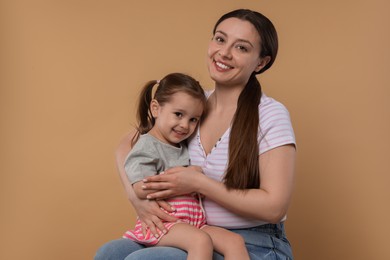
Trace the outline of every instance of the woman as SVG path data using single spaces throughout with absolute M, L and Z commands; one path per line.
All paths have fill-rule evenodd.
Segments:
M 208 224 L 224 227 L 241 235 L 244 239 L 251 259 L 293 259 L 291 248 L 284 231 L 284 222 L 292 193 L 293 185 L 295 157 L 295 140 L 288 112 L 283 105 L 262 93 L 260 85 L 255 75 L 263 72 L 270 68 L 276 57 L 278 47 L 277 34 L 271 22 L 261 14 L 253 11 L 240 9 L 223 15 L 216 23 L 208 50 L 207 64 L 210 76 L 215 83 L 215 90 L 208 94 L 207 113 L 200 123 L 197 133 L 189 142 L 189 149 L 192 164 L 202 167 L 204 173 L 193 168 L 178 167 L 167 170 L 165 174 L 147 178 L 144 182 L 144 189 L 150 192 L 148 196 L 149 200 L 138 200 L 123 173 L 123 159 L 131 148 L 129 142 L 131 135 L 127 136 L 118 149 L 117 162 L 129 198 L 143 223 L 144 228 L 156 233 L 156 228 L 165 231 L 161 221 L 176 221 L 159 207 L 169 210 L 169 206 L 159 200 L 196 191 L 205 196 L 204 203 Z M 176 248 L 163 247 L 145 248 L 123 238 L 106 244 L 97 252 L 96 259 L 186 259 L 186 253 Z M 214 259 L 223 259 L 220 255 L 214 253 Z

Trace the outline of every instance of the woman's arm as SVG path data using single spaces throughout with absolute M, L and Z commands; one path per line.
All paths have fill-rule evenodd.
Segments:
M 148 198 L 154 199 L 170 197 L 190 192 L 198 192 L 229 210 L 239 215 L 260 220 L 271 223 L 279 223 L 286 214 L 292 194 L 293 186 L 295 162 L 295 147 L 292 145 L 285 145 L 273 149 L 264 153 L 259 156 L 260 174 L 260 189 L 237 190 L 235 189 L 228 190 L 223 183 L 213 180 L 202 174 L 191 169 L 179 168 L 174 168 L 166 171 L 166 174 L 147 178 L 145 184 L 145 189 L 154 189 L 159 191 L 148 195 Z
M 115 154 L 117 167 L 119 172 L 120 178 L 124 187 L 128 198 L 132 204 L 135 209 L 140 220 L 150 229 L 153 234 L 158 234 L 156 231 L 156 227 L 162 231 L 166 231 L 164 226 L 161 220 L 172 222 L 174 222 L 178 219 L 164 212 L 161 208 L 163 208 L 168 211 L 173 211 L 169 204 L 164 201 L 159 201 L 159 204 L 154 200 L 139 199 L 135 192 L 126 175 L 124 167 L 124 162 L 128 153 L 131 149 L 131 141 L 135 133 L 127 134 L 121 141 L 117 149 Z
M 139 199 L 147 199 L 149 194 L 155 192 L 155 191 L 144 190 L 143 188 L 144 184 L 142 181 L 141 181 L 134 183 L 132 186 L 134 192 Z

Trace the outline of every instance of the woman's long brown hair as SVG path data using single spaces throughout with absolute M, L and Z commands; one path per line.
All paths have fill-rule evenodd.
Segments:
M 261 86 L 255 75 L 265 71 L 270 68 L 276 58 L 278 47 L 278 40 L 276 31 L 271 21 L 263 15 L 257 12 L 246 9 L 240 9 L 228 13 L 222 16 L 217 22 L 212 33 L 215 33 L 216 27 L 224 20 L 230 18 L 237 18 L 251 23 L 256 29 L 260 36 L 260 58 L 270 57 L 270 61 L 258 72 L 253 72 L 239 97 L 235 114 L 232 123 L 229 144 L 229 160 L 226 172 L 224 178 L 224 183 L 228 189 L 242 189 L 259 188 L 260 182 L 259 159 L 258 161 L 259 151 L 258 133 L 260 129 L 259 122 L 259 107 L 262 94 Z

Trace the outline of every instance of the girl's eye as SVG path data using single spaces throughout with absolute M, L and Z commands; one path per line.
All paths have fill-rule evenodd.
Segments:
M 176 112 L 174 113 L 177 117 L 181 118 L 182 117 L 182 113 L 180 112 Z
M 190 121 L 196 123 L 198 122 L 198 119 L 196 118 L 191 118 Z

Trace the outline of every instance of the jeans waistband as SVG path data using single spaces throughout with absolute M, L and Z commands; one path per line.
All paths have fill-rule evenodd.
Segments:
M 241 229 L 239 230 L 245 230 L 262 232 L 271 235 L 278 237 L 285 237 L 284 222 L 281 222 L 277 224 L 265 224 L 253 227 Z

